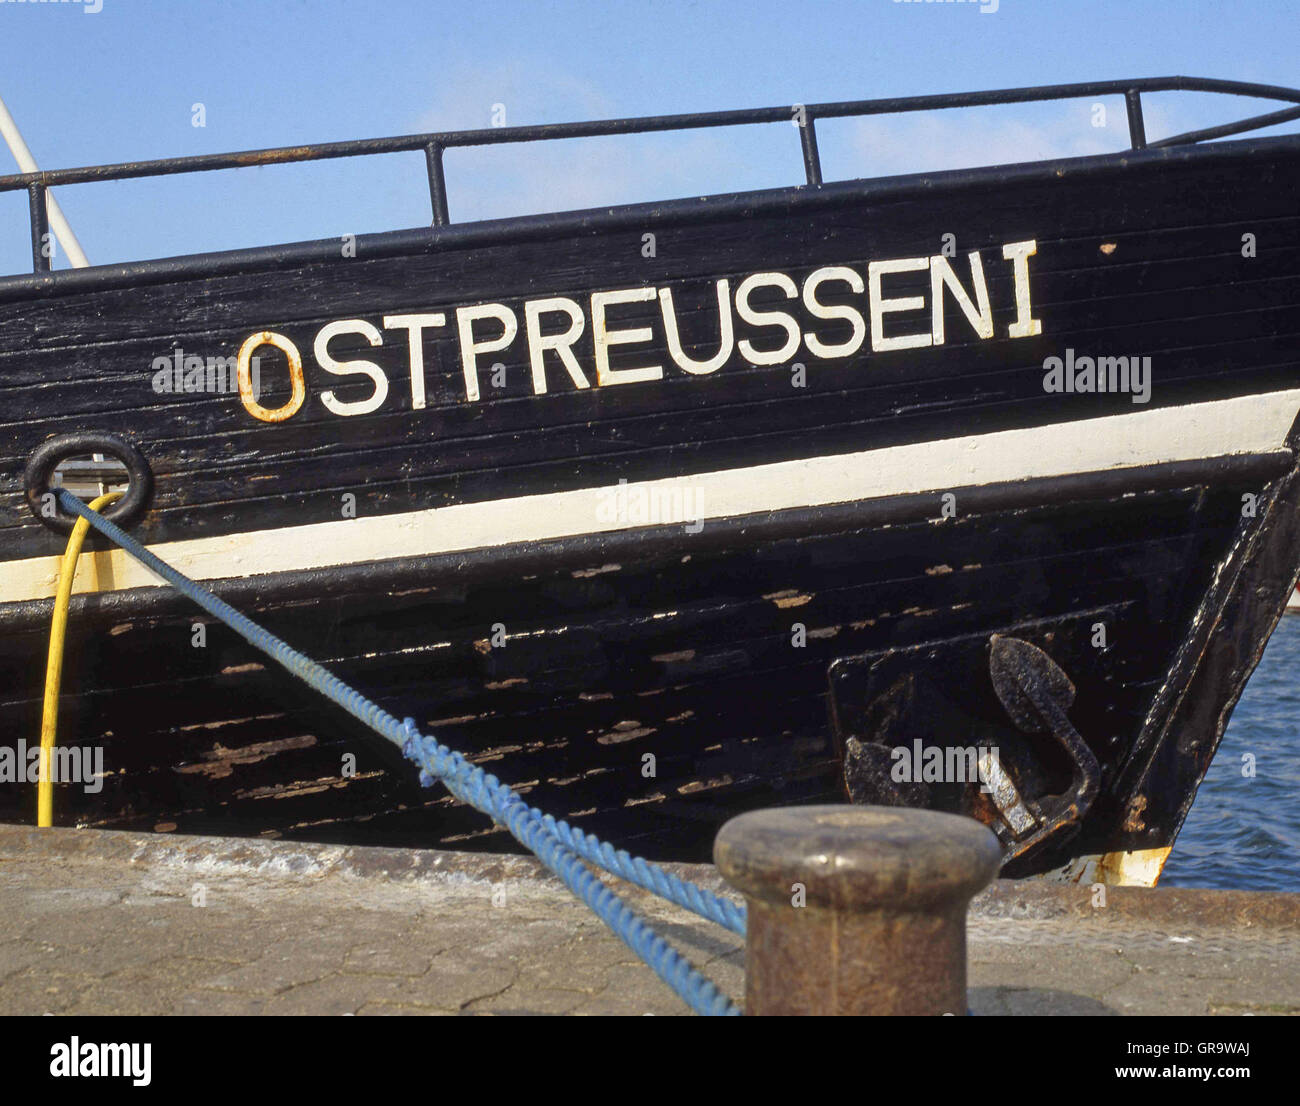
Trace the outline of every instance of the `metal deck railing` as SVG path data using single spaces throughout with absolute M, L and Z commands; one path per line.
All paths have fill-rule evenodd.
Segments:
M 0 192 L 28 191 L 34 273 L 43 273 L 52 267 L 44 247 L 48 233 L 46 193 L 53 186 L 114 181 L 275 164 L 305 162 L 358 156 L 423 151 L 426 156 L 433 226 L 450 224 L 443 156 L 445 149 L 794 121 L 798 126 L 807 185 L 823 183 L 815 128 L 817 120 L 1117 95 L 1125 97 L 1131 149 L 1166 147 L 1225 137 L 1300 119 L 1300 89 L 1225 80 L 1177 77 L 1105 81 L 898 98 L 791 105 L 753 109 L 431 133 L 124 163 L 0 176 Z M 1146 137 L 1141 94 L 1168 91 L 1208 92 L 1275 100 L 1296 105 L 1222 125 L 1191 131 L 1149 143 Z

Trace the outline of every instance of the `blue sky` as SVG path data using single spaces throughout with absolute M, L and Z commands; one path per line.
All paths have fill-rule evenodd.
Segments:
M 940 4 L 863 0 L 794 3 L 771 0 L 535 0 L 221 0 L 104 0 L 93 15 L 80 4 L 0 1 L 0 90 L 43 168 L 489 125 L 498 103 L 511 125 L 1179 73 L 1299 85 L 1300 5 L 1209 0 L 1011 0 Z M 419 154 L 62 189 L 59 199 L 93 264 L 422 225 L 429 221 L 427 187 Z M 797 183 L 801 178 L 798 143 L 789 124 L 754 128 L 448 153 L 452 219 L 458 220 Z M 1091 101 L 821 124 L 819 134 L 827 179 L 1100 152 L 1126 144 L 1122 104 L 1111 99 L 1106 128 L 1094 127 Z M 1150 100 L 1147 126 L 1153 137 L 1272 108 L 1254 101 L 1171 94 Z M 0 194 L 0 273 L 30 268 L 25 195 Z M 0 147 L 0 172 L 15 171 L 9 153 Z M 195 104 L 203 104 L 205 127 L 194 127 Z

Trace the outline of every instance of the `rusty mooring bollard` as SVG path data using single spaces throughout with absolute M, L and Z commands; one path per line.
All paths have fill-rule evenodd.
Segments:
M 965 817 L 923 810 L 864 806 L 828 805 L 771 809 L 745 814 L 725 823 L 714 844 L 714 859 L 724 878 L 747 898 L 746 1013 L 750 1015 L 960 1015 L 966 1014 L 966 913 L 971 898 L 995 877 L 1002 855 L 995 836 L 980 823 Z

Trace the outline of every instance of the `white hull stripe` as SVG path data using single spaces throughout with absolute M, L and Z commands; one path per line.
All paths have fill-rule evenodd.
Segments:
M 1140 411 L 1061 424 L 976 435 L 680 477 L 442 507 L 408 513 L 316 523 L 153 545 L 150 550 L 194 579 L 214 579 L 323 568 L 393 558 L 405 558 L 625 530 L 661 521 L 679 523 L 818 506 L 898 495 L 1182 461 L 1280 450 L 1300 406 L 1300 390 L 1287 390 L 1225 400 Z M 82 556 L 75 590 L 105 591 L 164 584 L 120 549 Z M 43 556 L 0 565 L 0 603 L 47 598 L 55 593 L 59 557 Z M 678 513 L 667 517 L 638 512 L 645 504 L 673 504 Z

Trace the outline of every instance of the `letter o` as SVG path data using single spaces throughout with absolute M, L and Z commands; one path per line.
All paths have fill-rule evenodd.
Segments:
M 260 421 L 271 422 L 284 421 L 296 414 L 305 401 L 306 391 L 301 355 L 294 343 L 284 336 L 270 331 L 263 331 L 249 337 L 243 344 L 239 352 L 237 369 L 240 398 L 247 411 Z M 264 345 L 271 345 L 281 350 L 287 357 L 292 393 L 285 405 L 275 409 L 267 409 L 258 403 L 252 393 L 251 368 L 251 358 L 254 351 Z

